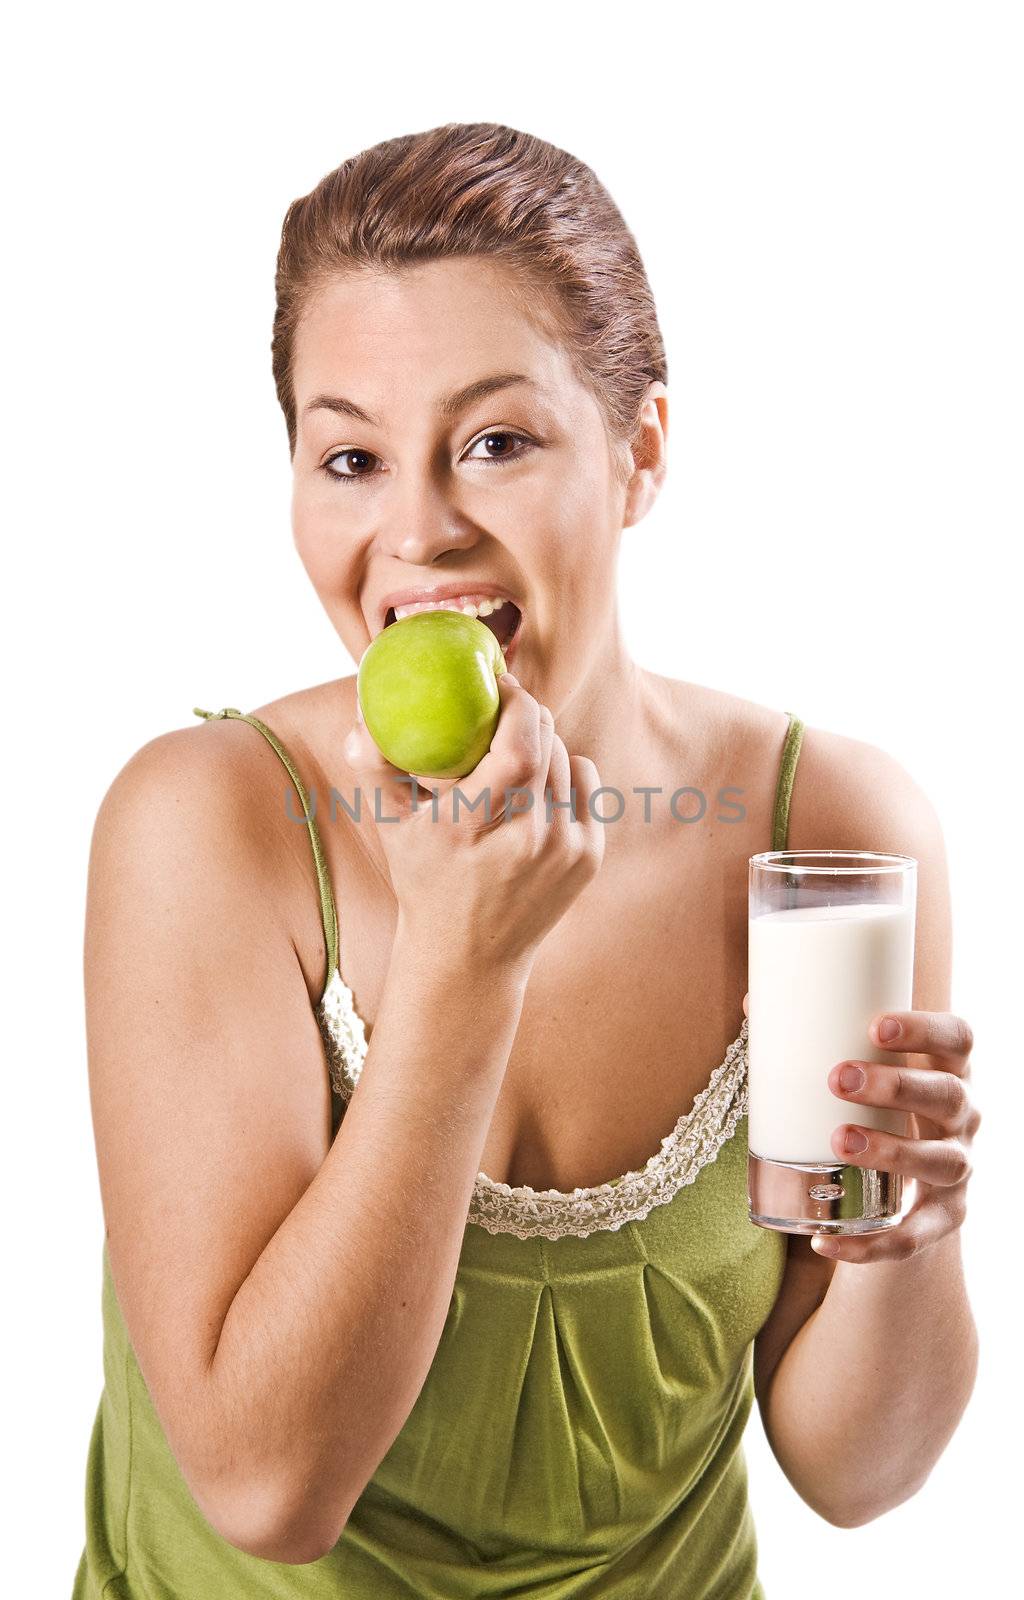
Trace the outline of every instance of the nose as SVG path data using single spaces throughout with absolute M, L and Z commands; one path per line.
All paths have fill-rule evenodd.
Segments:
M 468 548 L 476 542 L 478 534 L 471 522 L 464 518 L 434 484 L 420 483 L 403 496 L 396 496 L 387 511 L 388 525 L 381 541 L 384 551 L 407 563 L 427 566 L 448 549 L 459 550 Z
M 473 536 L 467 531 L 461 531 L 455 527 L 439 528 L 430 531 L 419 528 L 402 536 L 394 547 L 393 552 L 399 559 L 414 565 L 429 565 L 446 550 L 467 548 L 473 543 Z

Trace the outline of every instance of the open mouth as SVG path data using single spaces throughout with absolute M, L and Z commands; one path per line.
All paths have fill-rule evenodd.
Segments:
M 482 615 L 475 605 L 460 603 L 456 600 L 415 607 L 416 612 L 423 610 L 451 610 L 474 616 L 493 632 L 507 662 L 510 652 L 517 640 L 522 628 L 523 614 L 519 607 L 509 599 L 504 599 L 497 608 Z M 396 621 L 395 607 L 389 607 L 385 613 L 384 624 L 385 629 Z M 404 614 L 411 613 L 412 607 L 400 607 Z

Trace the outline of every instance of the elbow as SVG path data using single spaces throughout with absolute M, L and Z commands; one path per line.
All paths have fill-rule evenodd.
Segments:
M 230 1535 L 225 1532 L 222 1536 L 235 1547 L 247 1554 L 272 1563 L 299 1566 L 316 1563 L 325 1557 L 333 1547 L 335 1540 L 326 1541 L 311 1537 L 302 1530 L 296 1532 L 286 1529 L 273 1528 Z
M 851 1529 L 864 1526 L 875 1519 L 880 1513 L 876 1510 L 867 1511 L 846 1507 L 835 1510 L 819 1510 L 819 1515 L 833 1527 L 843 1529 Z
M 819 1517 L 833 1527 L 847 1529 L 865 1526 L 911 1498 L 923 1487 L 927 1475 L 912 1483 L 906 1477 L 896 1482 L 891 1476 L 887 1485 L 865 1483 L 859 1486 L 843 1480 L 825 1481 L 823 1473 L 819 1469 L 810 1480 L 807 1474 L 795 1472 L 780 1461 L 785 1477 L 802 1502 Z
M 816 1505 L 812 1508 L 831 1525 L 837 1528 L 850 1529 L 862 1527 L 878 1519 L 913 1498 L 925 1484 L 923 1480 L 910 1488 L 893 1493 L 884 1501 L 877 1498 L 869 1501 L 857 1501 L 850 1499 L 830 1506 Z
M 327 1537 L 315 1527 L 307 1524 L 295 1526 L 279 1522 L 259 1525 L 248 1523 L 239 1524 L 221 1521 L 216 1531 L 230 1544 L 247 1554 L 272 1563 L 296 1566 L 312 1564 L 324 1558 L 334 1548 L 343 1528 L 334 1528 Z
M 198 1503 L 214 1531 L 229 1544 L 247 1554 L 272 1563 L 298 1566 L 314 1563 L 326 1556 L 338 1541 L 347 1521 L 347 1510 L 341 1518 L 329 1518 L 309 1500 L 297 1512 L 293 1506 L 286 1506 L 262 1484 L 255 1488 L 239 1489 L 226 1499 L 222 1494 L 215 1504 Z

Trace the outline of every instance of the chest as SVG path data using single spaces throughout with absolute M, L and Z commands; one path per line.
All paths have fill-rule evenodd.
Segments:
M 746 970 L 746 882 L 741 859 L 733 869 L 693 852 L 689 875 L 677 858 L 665 862 L 649 851 L 641 872 L 624 861 L 588 887 L 543 942 L 532 969 L 515 1040 L 478 1165 L 495 1182 L 563 1191 L 598 1185 L 644 1166 L 708 1082 L 742 1025 Z M 341 966 L 372 1037 L 373 1009 L 383 984 L 394 926 L 387 909 L 361 908 L 360 926 L 353 926 L 352 901 L 347 931 L 341 931 Z

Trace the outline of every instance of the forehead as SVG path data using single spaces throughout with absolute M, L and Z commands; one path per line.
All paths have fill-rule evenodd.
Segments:
M 294 344 L 293 381 L 298 412 L 307 398 L 320 391 L 337 389 L 370 411 L 384 413 L 414 387 L 418 402 L 424 393 L 442 395 L 491 372 L 520 371 L 540 384 L 551 394 L 564 398 L 569 389 L 582 395 L 566 351 L 549 322 L 528 307 L 531 291 L 503 264 L 476 258 L 461 258 L 407 266 L 393 272 L 362 268 L 354 275 L 334 278 L 311 299 L 300 320 Z

